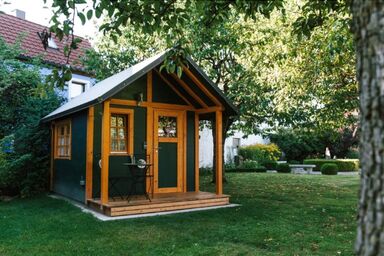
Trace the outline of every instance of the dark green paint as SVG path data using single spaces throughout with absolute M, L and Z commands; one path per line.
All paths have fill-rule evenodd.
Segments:
M 195 191 L 195 113 L 188 110 L 187 115 L 187 153 L 186 151 L 187 157 L 187 171 L 186 169 L 187 177 L 187 191 Z
M 61 159 L 54 159 L 54 184 L 53 188 L 54 192 L 75 200 L 83 202 L 85 198 L 85 186 L 80 186 L 80 181 L 85 179 L 86 153 L 87 111 L 82 111 L 70 116 L 71 122 L 71 134 L 72 138 L 71 153 L 71 160 Z
M 172 88 L 171 88 L 160 78 L 156 72 L 154 72 L 153 75 L 153 88 L 152 92 L 153 96 L 153 102 L 165 103 L 183 105 L 187 105 L 187 103 L 178 95 L 174 92 Z
M 123 89 L 119 92 L 113 96 L 113 98 L 118 99 L 133 100 L 137 100 L 140 93 L 143 93 L 143 100 L 146 101 L 147 99 L 147 77 L 145 73 L 143 76 L 138 79 L 128 86 Z
M 211 106 L 215 106 L 215 105 L 210 99 L 195 83 L 184 73 L 183 74 L 181 78 L 189 87 L 191 89 L 192 89 L 197 96 L 201 98 L 200 99 L 204 101 L 206 105 Z
M 146 139 L 146 109 L 141 107 L 120 106 L 114 105 L 110 107 L 124 108 L 129 109 L 134 109 L 134 154 L 136 159 L 142 158 L 146 160 L 146 152 L 143 146 Z M 109 161 L 109 173 L 110 177 L 122 177 L 121 181 L 117 182 L 115 186 L 122 194 L 126 195 L 130 192 L 131 186 L 130 175 L 128 167 L 124 166 L 124 163 L 130 162 L 130 156 L 110 156 Z M 111 188 L 111 183 L 109 187 L 110 196 L 117 196 L 117 191 Z M 138 194 L 143 194 L 142 187 L 138 186 L 137 191 Z
M 163 143 L 159 142 L 158 162 L 158 187 L 160 188 L 177 187 L 177 143 L 168 143 L 163 142 Z

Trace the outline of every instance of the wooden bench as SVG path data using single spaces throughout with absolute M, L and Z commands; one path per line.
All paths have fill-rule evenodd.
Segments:
M 289 166 L 291 169 L 292 173 L 303 173 L 302 169 L 303 170 L 308 174 L 310 174 L 312 171 L 314 167 L 315 169 L 316 165 L 304 164 L 290 164 Z

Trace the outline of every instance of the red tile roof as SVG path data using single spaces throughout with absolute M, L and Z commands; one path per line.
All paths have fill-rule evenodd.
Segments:
M 62 66 L 66 64 L 66 58 L 63 53 L 63 49 L 65 45 L 65 38 L 60 42 L 52 33 L 52 37 L 59 49 L 48 48 L 45 50 L 38 34 L 38 32 L 42 32 L 45 28 L 49 31 L 48 27 L 31 22 L 17 17 L 2 13 L 0 13 L 0 35 L 7 43 L 11 44 L 15 42 L 17 38 L 21 35 L 25 36 L 22 42 L 22 49 L 25 50 L 24 57 L 32 57 L 41 56 L 45 63 Z M 81 65 L 80 58 L 84 53 L 86 49 L 91 49 L 91 45 L 86 39 L 79 37 L 83 40 L 79 45 L 78 49 L 72 51 L 70 58 L 70 63 L 73 68 L 77 70 L 84 70 L 83 66 Z

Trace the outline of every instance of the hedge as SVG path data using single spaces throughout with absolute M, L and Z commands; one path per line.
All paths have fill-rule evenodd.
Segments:
M 359 169 L 359 160 L 355 159 L 307 159 L 303 161 L 303 164 L 309 164 L 316 165 L 316 166 L 313 171 L 321 171 L 321 167 L 325 164 L 329 163 L 334 164 L 336 164 L 339 172 L 351 172 L 358 171 Z
M 225 169 L 225 172 L 235 172 L 233 173 L 238 172 L 265 172 L 268 170 L 263 166 L 258 166 L 260 167 L 252 168 L 233 168 Z

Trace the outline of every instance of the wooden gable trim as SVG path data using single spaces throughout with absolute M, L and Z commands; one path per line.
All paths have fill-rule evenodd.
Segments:
M 161 74 L 158 70 L 154 69 L 155 71 L 166 84 L 180 97 L 190 106 L 194 106 L 190 103 L 191 102 L 187 100 L 181 92 L 180 94 L 180 91 L 176 89 L 176 87 L 165 77 Z
M 183 90 L 186 90 L 188 94 L 190 94 L 203 108 L 207 108 L 208 107 L 206 103 L 190 88 L 187 84 L 176 75 L 173 73 L 169 74 L 185 89 Z
M 183 66 L 183 70 L 188 77 L 206 94 L 215 104 L 215 105 L 223 107 L 221 106 L 223 106 L 221 102 L 209 91 L 195 75 L 184 65 L 181 66 Z
M 147 74 L 147 102 L 152 102 L 153 94 L 153 74 L 151 69 Z

